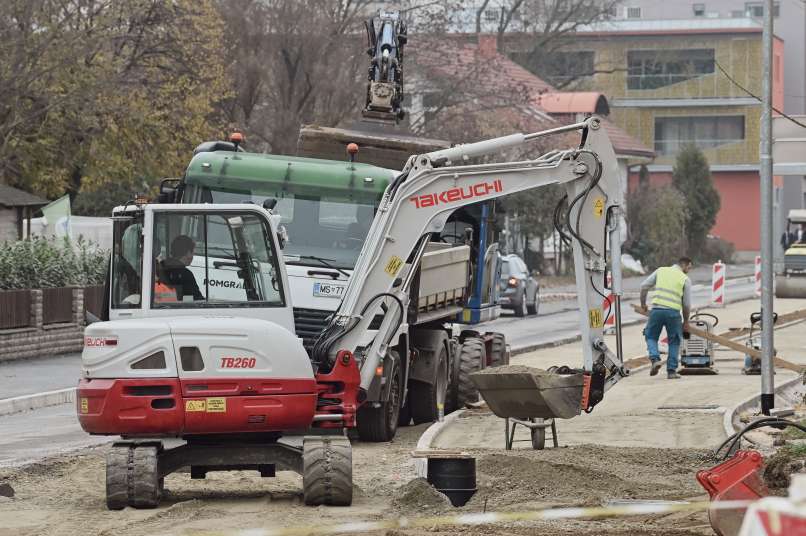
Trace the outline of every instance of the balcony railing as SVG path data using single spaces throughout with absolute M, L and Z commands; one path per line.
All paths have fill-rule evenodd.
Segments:
M 736 143 L 741 143 L 745 141 L 744 139 L 689 139 L 659 140 L 655 140 L 655 152 L 661 155 L 677 154 L 681 149 L 687 145 L 693 145 L 703 150 L 710 149 L 729 144 Z
M 637 75 L 627 75 L 627 88 L 635 90 L 649 90 L 656 89 L 674 84 L 699 77 L 709 73 L 704 72 L 702 73 L 680 74 Z

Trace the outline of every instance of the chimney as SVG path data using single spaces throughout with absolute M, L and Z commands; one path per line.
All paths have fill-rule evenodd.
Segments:
M 494 57 L 497 53 L 497 36 L 493 34 L 478 34 L 478 50 L 481 56 L 489 58 Z

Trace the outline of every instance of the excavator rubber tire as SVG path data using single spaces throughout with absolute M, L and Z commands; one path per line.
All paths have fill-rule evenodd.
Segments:
M 162 497 L 163 481 L 159 474 L 159 447 L 152 445 L 139 445 L 133 449 L 132 469 L 130 476 L 130 494 L 129 501 L 130 505 L 136 508 L 156 508 L 159 504 Z
M 113 445 L 106 457 L 106 500 L 107 508 L 111 510 L 120 510 L 129 505 L 129 478 L 130 472 L 129 468 L 130 464 L 133 460 L 134 451 L 130 445 Z
M 395 436 L 399 422 L 402 388 L 399 374 L 395 373 L 391 375 L 393 383 L 391 387 L 389 399 L 381 403 L 379 407 L 372 407 L 366 404 L 357 411 L 357 429 L 359 437 L 362 441 L 373 442 L 382 442 L 391 441 Z
M 352 502 L 353 487 L 352 480 L 352 463 L 351 446 L 348 438 L 336 436 L 306 436 L 303 440 L 303 495 L 305 504 L 312 506 L 326 505 L 331 506 L 349 506 Z
M 439 420 L 439 405 L 443 404 L 443 413 L 447 395 L 448 387 L 447 356 L 447 350 L 443 348 L 439 356 L 436 371 L 436 376 L 432 383 L 412 380 L 409 387 L 409 403 L 411 415 L 415 424 L 419 424 Z
M 775 280 L 775 297 L 785 299 L 790 298 L 799 299 L 806 298 L 806 275 L 794 276 L 776 275 Z
M 479 398 L 479 392 L 469 377 L 473 373 L 482 370 L 483 365 L 486 361 L 486 350 L 484 341 L 478 338 L 469 337 L 465 339 L 460 349 L 456 407 L 461 408 L 470 403 L 478 402 Z
M 487 333 L 492 336 L 491 346 L 490 365 L 492 367 L 500 366 L 508 364 L 508 353 L 506 347 L 506 340 L 504 334 L 495 332 Z

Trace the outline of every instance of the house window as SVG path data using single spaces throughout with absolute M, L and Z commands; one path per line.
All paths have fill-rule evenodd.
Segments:
M 764 15 L 764 7 L 766 2 L 745 2 L 745 16 L 751 17 L 762 18 Z M 780 2 L 774 2 L 773 7 L 773 17 L 778 17 L 780 13 Z
M 570 82 L 579 78 L 594 75 L 594 61 L 595 55 L 594 51 L 559 51 L 553 53 L 547 60 L 541 72 L 552 84 L 560 84 Z
M 705 14 L 705 4 L 701 3 L 695 3 L 697 4 L 693 4 L 693 13 L 695 17 L 703 17 Z
M 714 49 L 678 49 L 676 50 L 648 50 L 628 51 L 628 68 L 627 85 L 628 89 L 641 90 L 653 90 L 714 72 Z
M 641 18 L 641 8 L 639 7 L 628 7 L 627 10 L 627 18 L 633 19 L 640 18 Z
M 500 17 L 498 9 L 488 9 L 484 11 L 484 20 L 487 22 L 497 22 Z
M 665 155 L 673 155 L 680 151 L 685 145 L 692 144 L 703 150 L 718 147 L 726 144 L 740 142 L 745 139 L 745 125 L 744 116 L 705 116 L 683 117 L 655 117 L 655 149 L 658 154 Z

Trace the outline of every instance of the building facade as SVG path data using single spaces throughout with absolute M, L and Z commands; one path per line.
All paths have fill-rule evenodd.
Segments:
M 738 252 L 752 257 L 760 246 L 759 146 L 761 106 L 756 96 L 761 95 L 762 78 L 761 74 L 762 28 L 760 21 L 752 18 L 648 20 L 635 17 L 622 20 L 614 19 L 579 28 L 556 55 L 556 64 L 562 67 L 550 82 L 563 83 L 576 89 L 594 89 L 608 96 L 614 122 L 645 144 L 655 149 L 656 159 L 648 166 L 654 185 L 670 182 L 676 156 L 684 145 L 694 144 L 702 150 L 709 162 L 714 180 L 721 197 L 721 207 L 712 233 L 734 244 Z M 780 109 L 784 104 L 784 41 L 776 36 L 773 49 L 774 105 Z M 779 178 L 779 199 L 782 182 Z

